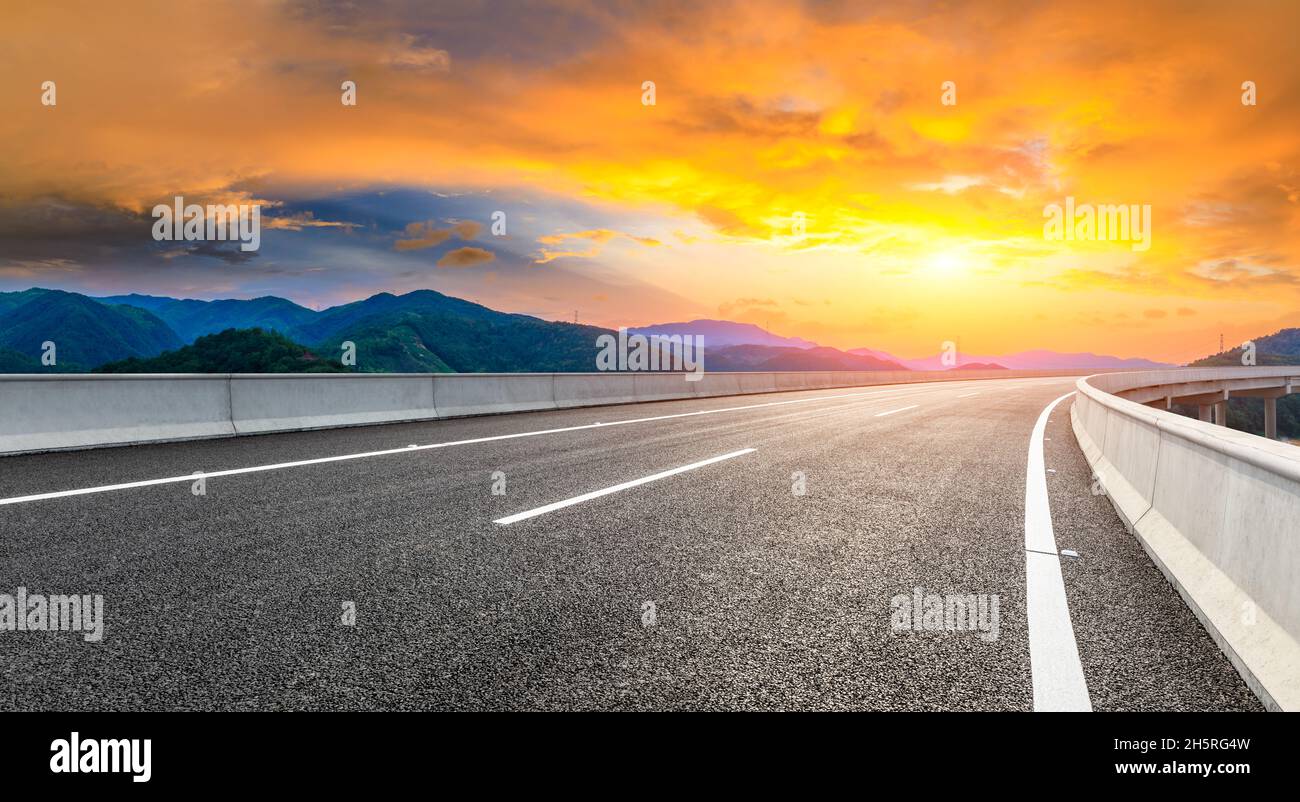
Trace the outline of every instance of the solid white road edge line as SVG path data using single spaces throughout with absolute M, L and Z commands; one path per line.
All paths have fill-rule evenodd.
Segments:
M 1040 414 L 1033 429 L 1029 445 L 1026 479 L 1025 518 L 1026 601 L 1033 695 L 1033 710 L 1038 711 L 1092 711 L 1091 705 L 1069 612 L 1052 525 L 1044 462 L 1043 439 L 1049 415 L 1058 404 L 1074 394 L 1068 393 L 1051 402 Z
M 895 413 L 917 408 L 919 405 L 914 404 L 900 408 L 883 412 L 877 413 L 876 412 L 875 417 L 881 417 L 891 415 Z
M 475 438 L 424 445 L 409 445 L 405 447 L 208 472 L 199 472 L 178 476 L 27 495 L 0 499 L 0 506 L 82 495 L 192 481 L 200 477 L 215 478 L 360 459 L 435 449 L 617 426 L 796 404 L 873 396 L 886 396 L 881 400 L 918 393 L 916 387 L 923 385 L 937 385 L 946 383 L 932 382 L 897 386 L 888 389 L 814 397 L 640 418 Z
M 553 511 L 669 477 L 754 452 L 754 447 L 725 454 L 602 489 L 601 489 L 494 520 L 496 524 L 506 525 L 545 514 Z

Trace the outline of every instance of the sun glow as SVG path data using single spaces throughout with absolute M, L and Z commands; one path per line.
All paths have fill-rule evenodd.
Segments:
M 965 271 L 967 261 L 962 254 L 956 251 L 946 251 L 932 254 L 926 261 L 928 272 L 937 276 L 950 277 L 959 275 Z

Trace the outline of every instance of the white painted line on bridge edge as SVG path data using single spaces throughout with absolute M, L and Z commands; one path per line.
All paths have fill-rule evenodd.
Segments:
M 754 452 L 755 448 L 747 448 L 690 464 L 573 497 L 495 520 L 496 524 L 507 525 L 597 498 L 663 479 Z
M 959 398 L 966 398 L 980 394 L 977 392 L 972 392 L 970 393 L 960 394 L 955 397 Z
M 1033 429 L 1029 445 L 1026 479 L 1025 518 L 1026 598 L 1034 711 L 1091 711 L 1092 707 L 1071 621 L 1052 524 L 1045 471 L 1043 439 L 1049 415 L 1058 404 L 1074 394 L 1069 393 L 1051 402 L 1040 414 Z
M 920 405 L 914 405 L 916 404 L 878 413 L 875 414 L 875 417 L 881 417 L 916 408 Z

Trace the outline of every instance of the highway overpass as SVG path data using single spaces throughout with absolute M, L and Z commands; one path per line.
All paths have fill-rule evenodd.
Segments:
M 7 377 L 0 380 L 0 514 L 0 592 L 103 594 L 104 638 L 90 643 L 74 632 L 2 632 L 3 709 L 564 709 L 1247 710 L 1294 706 L 1297 591 L 1297 459 L 1287 447 L 1145 406 L 1140 388 L 1173 384 L 1147 373 L 1081 378 L 991 371 L 992 375 L 711 374 L 689 388 L 680 376 L 362 377 Z M 1238 373 L 1196 377 L 1211 384 L 1250 378 Z

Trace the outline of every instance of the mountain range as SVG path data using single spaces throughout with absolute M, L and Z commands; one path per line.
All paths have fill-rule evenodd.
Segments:
M 697 319 L 687 322 L 667 323 L 641 327 L 632 327 L 628 329 L 629 334 L 672 336 L 677 335 L 696 335 L 704 337 L 704 344 L 709 348 L 749 345 L 806 349 L 818 348 L 818 344 L 798 337 L 785 337 L 774 334 L 753 324 L 711 319 Z
M 986 365 L 1015 370 L 1070 369 L 1106 370 L 1123 369 L 1146 369 L 1167 367 L 1171 365 L 1139 358 L 1125 358 L 1089 353 L 1063 353 L 1046 350 L 1034 350 L 1002 355 L 976 355 L 958 354 L 955 365 L 945 365 L 942 354 L 916 359 L 903 358 L 882 350 L 861 348 L 839 351 L 802 338 L 776 335 L 753 324 L 709 319 L 698 319 L 693 321 L 660 324 L 629 329 L 629 334 L 702 335 L 707 348 L 742 346 L 761 346 L 803 350 L 809 352 L 819 351 L 818 355 L 807 360 L 808 367 L 794 368 L 807 370 L 830 369 L 880 369 L 945 370 L 953 367 L 973 369 Z M 822 368 L 817 365 L 828 361 L 827 350 L 839 355 L 828 360 L 833 363 L 849 365 L 854 363 L 851 358 L 846 359 L 844 355 L 869 358 L 877 367 Z M 747 363 L 754 361 L 746 355 L 738 354 L 728 362 Z M 787 354 L 783 358 L 788 363 L 805 364 Z M 714 367 L 715 371 L 732 368 Z M 755 367 L 746 369 L 780 369 Z
M 135 294 L 94 297 L 58 290 L 35 288 L 19 292 L 0 293 L 0 372 L 31 372 L 104 370 L 161 371 L 210 366 L 212 372 L 265 369 L 265 365 L 282 364 L 304 370 L 321 370 L 337 361 L 346 341 L 356 345 L 357 370 L 368 372 L 453 372 L 592 371 L 597 338 L 612 330 L 503 312 L 427 289 L 398 295 L 386 292 L 318 312 L 277 296 L 207 301 Z M 755 325 L 722 320 L 703 319 L 630 329 L 631 333 L 670 335 L 698 334 L 704 337 L 706 370 L 944 370 L 939 356 L 910 360 L 870 348 L 839 350 L 797 337 L 780 336 Z M 1084 353 L 1065 354 L 1039 350 L 999 356 L 959 356 L 956 369 L 998 368 L 1021 369 L 1067 368 L 1098 369 L 1158 367 L 1160 363 Z M 204 349 L 181 351 L 184 346 L 230 330 L 259 332 L 255 335 L 226 337 L 204 343 Z M 55 342 L 58 360 L 53 368 L 41 365 L 42 344 Z M 239 349 L 249 350 L 241 362 Z

